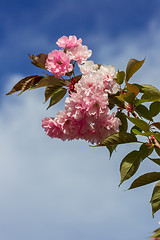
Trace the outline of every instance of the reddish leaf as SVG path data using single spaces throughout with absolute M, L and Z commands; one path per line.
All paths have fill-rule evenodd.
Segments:
M 160 122 L 154 122 L 156 123 L 152 123 L 151 126 L 154 126 L 160 130 Z
M 63 81 L 60 79 L 55 78 L 54 75 L 47 75 L 47 76 L 42 78 L 34 88 L 38 88 L 48 86 L 46 87 L 51 86 L 52 86 L 52 87 L 56 85 L 63 86 L 65 85 L 64 81 Z
M 37 56 L 31 55 L 33 56 L 29 55 L 29 58 L 33 60 L 31 63 L 36 66 L 40 68 L 46 69 L 45 68 L 45 63 L 48 56 L 47 54 L 38 54 Z
M 37 75 L 32 75 L 30 76 L 29 76 L 25 78 L 24 78 L 17 83 L 12 89 L 9 93 L 5 94 L 8 95 L 10 95 L 15 92 L 21 91 L 20 94 L 30 88 L 34 86 L 43 78 L 45 77 Z

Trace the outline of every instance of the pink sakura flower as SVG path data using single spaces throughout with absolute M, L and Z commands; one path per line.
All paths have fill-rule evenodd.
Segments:
M 99 94 L 97 95 L 104 94 L 108 94 L 104 92 L 104 85 L 101 76 L 95 72 L 90 72 L 86 75 L 82 75 L 81 79 L 80 80 L 76 85 L 75 83 L 75 91 L 79 94 L 83 96 L 88 96 L 92 97 L 93 94 Z
M 92 51 L 87 49 L 89 48 L 88 47 L 84 45 L 80 45 L 75 48 L 73 47 L 68 49 L 67 52 L 70 59 L 73 60 L 77 61 L 78 64 L 82 64 L 83 63 L 92 55 Z
M 46 134 L 50 136 L 52 138 L 58 138 L 64 141 L 64 140 L 69 139 L 67 140 L 80 139 L 78 138 L 84 139 L 84 136 L 92 132 L 93 130 L 92 126 L 83 119 L 81 121 L 77 121 L 73 118 L 72 117 L 68 117 L 67 113 L 64 111 L 60 111 L 56 116 L 56 118 L 47 118 L 43 119 L 42 124 L 42 126 L 46 132 Z
M 96 121 L 96 119 L 104 118 L 106 116 L 110 113 L 110 111 L 107 105 L 108 105 L 108 96 L 104 95 L 98 95 L 100 96 L 93 95 L 91 99 L 90 96 L 86 101 L 85 103 L 86 107 L 86 115 L 88 119 L 89 117 L 90 121 Z
M 98 70 L 98 66 L 96 63 L 95 65 L 93 61 L 87 61 L 82 65 L 79 64 L 79 66 L 81 73 L 83 73 L 85 75 L 89 73 L 90 72 L 96 72 Z
M 119 88 L 118 89 L 118 85 L 114 79 L 117 75 L 115 67 L 112 65 L 107 65 L 109 66 L 103 65 L 101 65 L 99 70 L 98 71 L 101 76 L 102 77 L 105 89 L 105 91 L 111 94 L 113 94 L 117 93 Z
M 84 118 L 85 106 L 83 106 L 83 97 L 80 95 L 76 93 L 72 93 L 71 96 L 66 98 L 65 103 L 65 111 L 66 111 L 68 116 L 71 117 L 71 116 L 78 121 L 83 119 Z
M 119 126 L 121 123 L 120 119 L 115 117 L 114 118 L 114 113 L 110 114 L 112 115 L 105 115 L 107 116 L 96 120 L 94 127 L 95 129 L 95 140 L 98 144 L 100 142 L 105 138 L 111 134 L 112 134 L 118 131 Z
M 69 38 L 66 36 L 62 36 L 61 39 L 60 37 L 56 43 L 58 46 L 65 49 L 65 48 L 69 49 L 67 48 L 77 47 L 77 46 L 82 44 L 82 40 L 80 37 L 78 40 L 76 36 L 69 36 Z
M 72 140 L 76 138 L 77 136 L 78 128 L 76 124 L 74 119 L 68 118 L 68 117 L 64 111 L 60 111 L 56 116 L 56 118 L 46 118 L 42 120 L 42 126 L 46 132 L 46 134 L 50 136 L 52 138 L 58 138 L 64 141 L 64 140 L 69 139 L 67 140 Z
M 54 118 L 52 118 L 46 117 L 48 118 L 44 118 L 42 121 L 42 126 L 46 132 L 46 134 L 52 138 L 54 137 L 55 138 L 60 138 L 63 134 L 62 129 L 61 131 L 61 126 L 56 122 Z
M 66 53 L 60 50 L 53 50 L 53 51 L 49 53 L 47 58 L 46 61 L 45 65 L 46 69 L 55 75 L 55 77 L 59 78 L 62 74 L 62 76 L 69 72 L 71 72 L 73 68 L 73 66 L 74 65 L 70 64 L 70 60 Z
M 70 48 L 74 47 L 73 48 L 78 46 L 82 44 L 82 40 L 80 37 L 78 40 L 76 36 L 69 36 L 69 38 L 65 36 L 64 36 L 60 38 L 59 38 L 57 42 L 56 43 L 59 47 L 64 48 L 68 48 L 66 49 Z

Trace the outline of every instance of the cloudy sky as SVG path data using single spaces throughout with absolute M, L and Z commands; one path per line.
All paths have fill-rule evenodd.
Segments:
M 109 152 L 104 148 L 91 148 L 87 142 L 81 141 L 64 142 L 47 137 L 41 127 L 41 120 L 45 117 L 54 116 L 59 110 L 63 110 L 64 103 L 63 101 L 46 111 L 47 106 L 44 102 L 43 89 L 27 92 L 18 97 L 14 95 L 4 96 L 18 80 L 28 75 L 37 74 L 43 75 L 44 71 L 31 65 L 27 54 L 47 53 L 56 48 L 56 40 L 63 35 L 75 35 L 83 39 L 83 44 L 87 45 L 93 52 L 91 59 L 98 63 L 115 65 L 117 69 L 124 70 L 129 59 L 136 58 L 140 60 L 146 57 L 146 61 L 143 67 L 135 76 L 132 81 L 151 84 L 160 89 L 160 4 L 159 0 L 150 1 L 146 0 L 88 0 L 34 1 L 2 0 L 0 10 L 0 56 L 1 60 L 0 69 L 0 141 L 1 151 L 0 164 L 0 240 L 9 240 L 104 240 L 108 239 L 117 240 L 145 240 L 158 225 L 159 213 L 152 219 L 150 200 L 152 190 L 154 185 L 150 185 L 131 191 L 124 191 L 130 186 L 131 180 L 117 188 L 120 180 L 119 167 L 120 162 L 128 151 L 138 147 L 137 145 L 121 146 L 109 161 Z M 144 161 L 136 176 L 144 172 L 158 170 L 154 164 Z

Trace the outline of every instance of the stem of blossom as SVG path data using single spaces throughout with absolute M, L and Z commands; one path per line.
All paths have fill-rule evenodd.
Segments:
M 158 142 L 154 136 L 152 138 L 154 142 L 154 146 L 160 149 L 160 143 Z
M 136 118 L 138 118 L 137 114 L 133 111 L 130 111 L 132 115 Z M 128 106 L 125 102 L 124 105 L 124 106 L 127 111 L 128 111 Z
M 136 118 L 138 118 L 137 114 L 133 112 L 130 113 Z
M 73 73 L 74 77 L 76 77 L 74 71 L 73 69 Z

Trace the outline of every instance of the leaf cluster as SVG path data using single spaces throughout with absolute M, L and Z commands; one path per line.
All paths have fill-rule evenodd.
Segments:
M 118 94 L 109 96 L 111 108 L 117 106 L 118 110 L 116 116 L 121 120 L 121 124 L 119 127 L 119 132 L 108 136 L 101 143 L 96 146 L 97 147 L 105 146 L 109 151 L 110 155 L 110 158 L 118 145 L 129 143 L 136 143 L 140 144 L 139 149 L 129 152 L 122 160 L 120 164 L 120 170 L 121 178 L 119 186 L 124 182 L 134 176 L 141 164 L 145 159 L 151 161 L 156 164 L 160 166 L 160 158 L 153 158 L 149 156 L 154 152 L 160 157 L 160 122 L 154 121 L 154 117 L 156 117 L 160 112 L 160 91 L 154 86 L 145 84 L 141 85 L 136 83 L 132 84 L 128 82 L 133 75 L 140 69 L 143 64 L 145 60 L 139 61 L 135 59 L 131 59 L 128 63 L 126 68 L 126 72 L 122 71 L 118 71 L 116 81 L 120 86 L 120 90 Z M 133 181 L 129 189 L 133 189 L 139 187 L 155 182 L 159 181 L 154 187 L 151 199 L 152 211 L 153 216 L 160 208 L 160 172 L 150 172 L 144 174 Z M 148 108 L 142 103 L 147 103 L 145 102 L 151 102 Z M 129 121 L 132 126 L 130 132 L 128 132 Z M 144 137 L 144 141 L 139 141 L 137 137 Z

